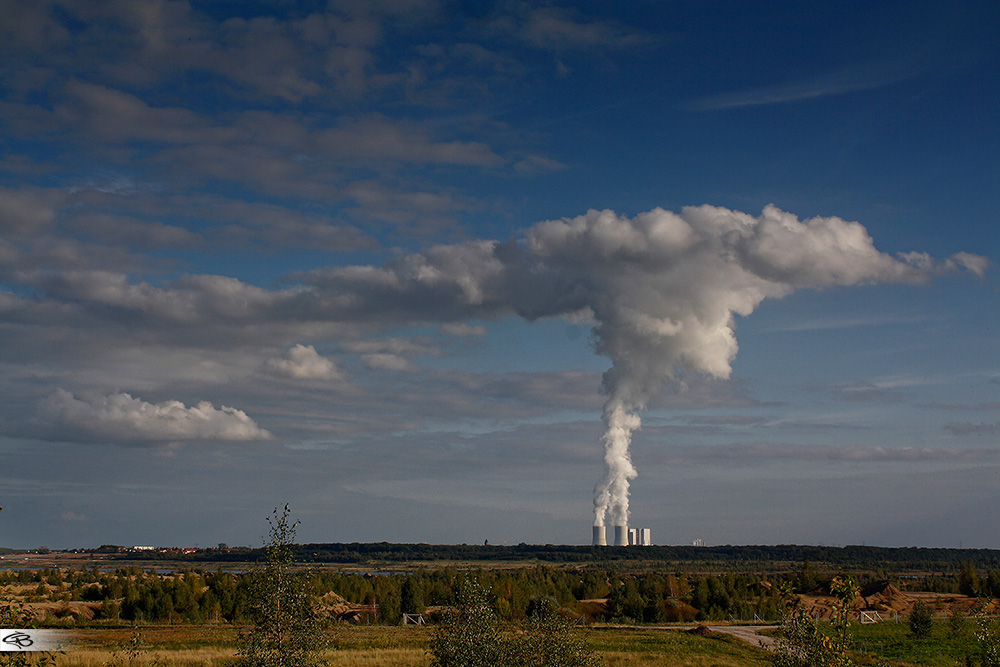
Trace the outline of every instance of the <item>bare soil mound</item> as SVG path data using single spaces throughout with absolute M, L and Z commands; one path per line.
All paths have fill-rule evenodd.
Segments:
M 98 602 L 64 601 L 59 602 L 37 602 L 24 604 L 25 609 L 37 620 L 50 618 L 83 620 L 87 621 L 92 620 L 98 615 L 102 607 L 102 603 Z

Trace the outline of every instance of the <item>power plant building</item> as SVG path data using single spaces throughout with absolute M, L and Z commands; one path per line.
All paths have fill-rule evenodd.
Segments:
M 613 546 L 652 546 L 651 529 L 647 528 L 631 529 L 625 525 L 614 526 Z M 593 526 L 592 546 L 608 546 L 606 526 Z

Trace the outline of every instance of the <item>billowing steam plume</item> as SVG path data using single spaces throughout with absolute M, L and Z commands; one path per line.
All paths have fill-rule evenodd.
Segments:
M 981 276 L 990 262 L 983 257 L 962 252 L 939 262 L 922 253 L 908 253 L 895 258 L 878 251 L 862 225 L 834 217 L 803 220 L 770 205 L 758 217 L 708 205 L 684 209 L 679 215 L 659 208 L 630 218 L 607 211 L 591 211 L 579 217 L 541 222 L 528 229 L 523 241 L 480 241 L 432 248 L 426 252 L 402 257 L 382 267 L 347 267 L 317 271 L 299 277 L 304 285 L 287 295 L 299 316 L 312 308 L 318 318 L 358 322 L 443 321 L 516 314 L 527 319 L 587 314 L 593 317 L 597 352 L 610 358 L 612 367 L 603 376 L 606 474 L 595 490 L 595 526 L 628 524 L 629 482 L 637 475 L 629 456 L 630 439 L 640 424 L 638 413 L 666 381 L 679 382 L 684 370 L 726 379 L 738 347 L 733 328 L 734 313 L 747 317 L 766 298 L 781 298 L 798 289 L 892 282 L 922 282 L 941 272 L 962 268 Z
M 749 315 L 764 298 L 785 296 L 796 289 L 883 282 L 922 281 L 937 271 L 962 266 L 981 275 L 987 264 L 984 258 L 961 254 L 939 264 L 922 254 L 909 254 L 898 260 L 877 251 L 863 226 L 837 218 L 819 218 L 803 221 L 770 205 L 757 217 L 716 207 L 685 208 L 681 215 L 658 209 L 628 219 L 607 211 L 593 211 L 576 218 L 541 223 L 529 231 L 529 248 L 539 261 L 574 275 L 573 285 L 582 285 L 595 318 L 597 351 L 611 359 L 612 367 L 604 374 L 603 387 L 608 397 L 604 407 L 605 433 L 603 439 L 607 472 L 595 489 L 595 526 L 628 524 L 630 481 L 637 476 L 629 455 L 630 438 L 641 422 L 637 413 L 665 381 L 674 380 L 679 369 L 689 369 L 721 378 L 728 378 L 737 348 L 733 327 L 734 314 Z

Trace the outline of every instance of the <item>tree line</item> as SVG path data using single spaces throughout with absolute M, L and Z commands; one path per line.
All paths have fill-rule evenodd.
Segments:
M 635 565 L 682 564 L 704 568 L 757 569 L 808 561 L 837 569 L 866 570 L 885 568 L 898 572 L 914 570 L 952 570 L 968 562 L 982 570 L 1000 569 L 1000 550 L 850 545 L 841 547 L 798 545 L 605 547 L 562 545 L 490 545 L 442 545 L 380 542 L 376 543 L 313 543 L 294 545 L 295 560 L 306 563 L 355 565 L 371 563 L 390 563 L 458 561 L 467 562 L 540 562 L 554 564 Z M 133 561 L 160 561 L 240 563 L 265 560 L 265 550 L 246 547 L 228 549 L 204 549 L 189 553 L 165 552 L 142 552 L 116 553 L 123 548 L 106 544 L 101 549 L 113 559 Z
M 305 572 L 306 591 L 317 600 L 332 591 L 350 603 L 378 608 L 373 622 L 397 624 L 405 614 L 454 605 L 466 576 L 471 576 L 487 593 L 494 613 L 501 619 L 517 621 L 527 618 L 532 599 L 549 598 L 562 607 L 584 613 L 584 600 L 607 600 L 597 613 L 600 619 L 655 623 L 676 621 L 742 619 L 779 620 L 782 610 L 781 590 L 811 592 L 836 573 L 806 562 L 781 574 L 732 571 L 710 574 L 663 569 L 639 571 L 613 567 L 609 568 L 538 565 L 533 567 L 478 569 L 470 572 L 453 567 L 419 568 L 408 572 L 358 573 L 296 565 Z M 249 573 L 193 568 L 165 574 L 132 566 L 110 571 L 95 569 L 64 570 L 56 569 L 0 571 L 0 585 L 20 584 L 24 601 L 86 601 L 100 604 L 96 619 L 106 621 L 185 623 L 224 622 L 238 624 L 247 623 L 253 598 Z M 1000 597 L 1000 569 L 982 570 L 968 561 L 951 573 L 894 579 L 882 569 L 858 574 L 860 584 L 885 578 L 904 589 Z

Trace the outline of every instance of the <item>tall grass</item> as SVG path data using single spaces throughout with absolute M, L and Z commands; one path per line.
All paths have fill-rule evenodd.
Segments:
M 206 626 L 150 626 L 138 629 L 142 638 L 142 650 L 129 656 L 130 661 L 123 660 L 122 648 L 137 631 L 129 628 L 78 631 L 78 643 L 57 658 L 56 664 L 62 667 L 227 667 L 235 656 L 235 629 Z M 768 667 L 770 663 L 765 652 L 738 639 L 720 634 L 701 636 L 678 630 L 667 630 L 603 627 L 583 629 L 584 636 L 595 652 L 603 658 L 605 667 Z M 433 630 L 429 628 L 364 626 L 336 628 L 333 633 L 333 648 L 325 654 L 330 667 L 429 667 L 431 660 L 428 651 Z

